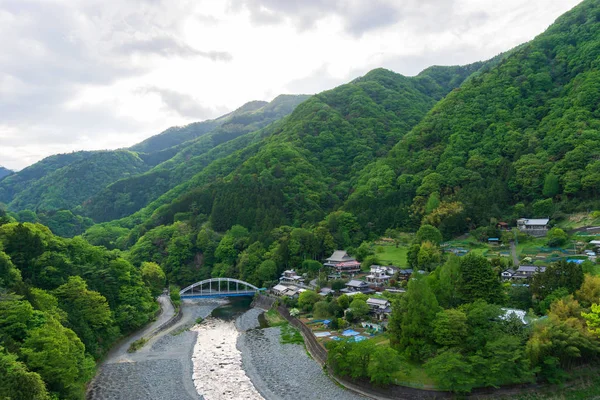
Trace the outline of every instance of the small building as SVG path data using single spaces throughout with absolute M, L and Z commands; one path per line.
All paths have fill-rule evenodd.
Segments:
M 370 288 L 367 282 L 358 280 L 352 280 L 347 283 L 346 284 L 346 288 L 342 289 L 341 292 L 346 293 L 353 293 L 351 292 L 359 293 L 363 293 L 367 294 L 374 293 L 374 290 Z
M 349 274 L 353 274 L 361 271 L 361 265 L 358 261 L 354 260 L 355 261 L 351 261 L 340 263 L 339 263 L 334 267 L 337 273 L 340 274 L 344 273 Z
M 413 273 L 413 269 L 402 269 L 398 270 L 398 277 L 401 281 L 402 280 L 408 281 Z
M 510 228 L 508 223 L 504 222 L 498 222 L 497 227 L 499 229 L 505 231 L 510 231 Z
M 511 278 L 514 279 L 526 279 L 530 278 L 536 274 L 545 272 L 546 267 L 541 266 L 527 265 L 522 265 L 515 271 Z
M 286 291 L 288 290 L 288 286 L 282 285 L 283 284 L 278 284 L 271 288 L 271 291 L 274 295 L 279 296 L 283 296 Z
M 593 240 L 588 243 L 592 245 L 593 245 L 600 249 L 600 240 Z
M 367 304 L 370 308 L 370 312 L 376 316 L 377 318 L 381 320 L 387 317 L 391 312 L 391 303 L 385 299 L 370 298 L 367 300 Z
M 337 273 L 355 273 L 360 271 L 360 263 L 353 258 L 348 255 L 346 251 L 340 250 L 336 250 L 330 257 L 326 259 L 324 266 L 330 267 L 335 269 Z
M 488 238 L 488 244 L 498 246 L 500 243 L 500 239 L 498 238 Z
M 292 270 L 285 270 L 280 278 L 280 282 L 283 283 L 292 284 L 303 283 L 305 279 L 300 276 L 298 276 L 296 272 L 292 269 Z
M 366 276 L 366 281 L 371 284 L 377 287 L 383 286 L 388 283 L 391 277 L 388 273 L 388 269 L 385 267 L 383 267 L 376 265 L 371 266 L 370 274 Z
M 324 297 L 335 294 L 335 290 L 332 289 L 327 287 L 325 287 L 320 290 L 319 295 Z
M 515 270 L 511 269 L 507 269 L 501 273 L 501 276 L 503 280 L 508 280 L 512 278 L 515 273 Z
M 536 219 L 532 219 L 522 218 L 517 220 L 517 226 L 519 230 L 530 235 L 539 237 L 547 235 L 548 230 L 549 218 Z

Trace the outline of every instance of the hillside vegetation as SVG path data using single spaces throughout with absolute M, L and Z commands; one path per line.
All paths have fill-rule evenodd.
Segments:
M 108 221 L 124 217 L 144 207 L 170 189 L 189 179 L 206 167 L 210 162 L 223 157 L 223 152 L 210 152 L 216 147 L 264 127 L 284 117 L 293 111 L 295 107 L 309 97 L 301 95 L 294 96 L 282 94 L 269 103 L 263 102 L 255 102 L 249 103 L 232 113 L 219 119 L 219 125 L 197 138 L 186 142 L 177 146 L 174 156 L 145 173 L 118 181 L 110 185 L 92 197 L 86 202 L 77 211 L 99 222 Z M 236 142 L 246 145 L 246 139 Z M 234 146 L 235 150 L 242 147 Z M 164 136 L 167 132 L 157 136 Z M 139 148 L 135 145 L 132 149 Z
M 446 235 L 464 231 L 468 225 L 486 223 L 490 217 L 553 216 L 557 211 L 568 212 L 587 209 L 598 205 L 598 191 L 600 187 L 600 138 L 599 127 L 600 73 L 597 62 L 600 52 L 600 17 L 599 2 L 594 0 L 585 2 L 559 19 L 544 33 L 503 59 L 499 65 L 475 76 L 436 105 L 420 123 L 393 148 L 389 155 L 371 165 L 360 174 L 355 191 L 344 208 L 356 215 L 364 226 L 380 232 L 389 227 L 415 229 L 423 220 L 439 226 Z

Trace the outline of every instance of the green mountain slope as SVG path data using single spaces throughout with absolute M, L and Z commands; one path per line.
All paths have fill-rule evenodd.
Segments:
M 38 211 L 43 211 L 63 209 L 71 209 L 85 201 L 89 196 L 115 180 L 131 175 L 138 174 L 145 171 L 147 167 L 136 153 L 125 150 L 103 151 L 93 152 L 84 159 L 70 163 L 49 173 L 37 180 L 26 188 L 18 192 L 9 204 L 9 209 L 16 211 L 27 209 Z
M 600 187 L 600 73 L 598 61 L 600 54 L 600 0 L 588 0 L 558 19 L 548 30 L 529 43 L 518 48 L 493 68 L 474 77 L 435 106 L 422 121 L 393 148 L 388 157 L 369 166 L 358 178 L 354 192 L 344 207 L 358 216 L 361 223 L 380 232 L 389 227 L 415 228 L 424 220 L 439 226 L 448 234 L 464 231 L 468 223 L 485 223 L 492 217 L 547 216 L 558 210 L 568 212 L 595 204 Z
M 6 177 L 14 173 L 14 172 L 8 169 L 1 166 L 0 167 L 0 180 L 1 180 Z
M 383 69 L 375 70 L 350 83 L 312 97 L 297 107 L 291 115 L 259 132 L 241 137 L 230 143 L 236 145 L 238 140 L 251 136 L 246 146 L 225 157 L 211 162 L 202 172 L 170 191 L 138 213 L 110 225 L 130 228 L 135 227 L 130 243 L 148 229 L 183 218 L 209 218 L 215 230 L 224 231 L 235 223 L 257 230 L 266 231 L 285 223 L 317 222 L 342 203 L 351 191 L 351 179 L 376 157 L 384 156 L 399 139 L 414 126 L 450 87 L 461 82 L 483 65 L 480 63 L 465 67 L 448 67 L 450 73 L 443 67 L 431 68 L 413 79 Z
M 170 189 L 191 178 L 213 161 L 245 146 L 249 140 L 239 140 L 232 146 L 224 147 L 217 151 L 210 151 L 216 147 L 261 128 L 290 114 L 296 106 L 309 97 L 304 95 L 280 95 L 269 103 L 251 102 L 226 117 L 220 126 L 194 140 L 182 144 L 176 147 L 179 151 L 171 158 L 144 174 L 121 180 L 107 187 L 84 204 L 79 212 L 100 222 L 124 217 L 144 207 Z M 263 103 L 261 107 L 255 107 Z
M 195 139 L 211 131 L 220 126 L 236 115 L 253 112 L 265 106 L 268 102 L 260 101 L 253 101 L 248 103 L 231 113 L 225 115 L 213 120 L 209 120 L 190 124 L 182 127 L 172 127 L 157 135 L 151 137 L 129 148 L 130 150 L 142 153 L 156 153 Z
M 34 186 L 38 180 L 52 172 L 67 165 L 89 158 L 94 153 L 87 151 L 82 151 L 65 154 L 61 154 L 50 156 L 4 179 L 0 183 L 0 202 L 8 204 L 12 201 L 15 195 L 21 191 L 26 190 Z

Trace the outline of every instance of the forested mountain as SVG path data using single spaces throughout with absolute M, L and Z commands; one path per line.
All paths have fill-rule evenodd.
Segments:
M 143 272 L 116 254 L 90 245 L 80 238 L 65 239 L 54 236 L 44 225 L 11 223 L 0 209 L 0 377 L 0 397 L 16 399 L 80 399 L 84 397 L 86 382 L 94 376 L 95 363 L 119 337 L 140 328 L 152 318 L 157 308 L 148 285 L 142 280 Z
M 0 167 L 0 180 L 1 180 L 7 176 L 8 176 L 14 173 L 10 170 L 1 166 Z
M 240 149 L 249 142 L 244 139 L 237 141 L 235 146 L 223 146 L 220 150 L 210 151 L 216 147 L 239 137 L 260 129 L 284 117 L 292 112 L 296 106 L 309 97 L 304 95 L 280 95 L 269 103 L 256 101 L 249 103 L 232 113 L 218 120 L 220 125 L 197 138 L 184 143 L 175 147 L 176 151 L 174 156 L 146 173 L 121 180 L 109 186 L 83 204 L 79 212 L 99 222 L 112 220 L 126 216 L 142 208 L 170 189 L 189 179 L 199 172 L 211 162 L 228 154 L 234 149 Z
M 86 159 L 91 156 L 94 152 L 86 151 L 82 151 L 65 154 L 61 154 L 50 156 L 4 179 L 0 183 L 0 202 L 7 204 L 11 202 L 16 194 L 29 188 L 35 185 L 37 181 L 56 170 L 73 163 Z
M 297 105 L 308 97 L 303 95 L 282 95 L 270 102 L 253 101 L 216 120 L 193 124 L 183 127 L 174 127 L 127 150 L 103 151 L 85 151 L 51 156 L 11 176 L 5 177 L 0 184 L 0 203 L 5 203 L 12 212 L 33 211 L 38 215 L 23 214 L 19 216 L 22 222 L 43 222 L 52 228 L 53 232 L 73 237 L 91 224 L 86 219 L 72 213 L 90 215 L 101 221 L 125 216 L 141 208 L 169 189 L 192 176 L 208 164 L 196 158 L 214 147 L 237 137 L 261 128 L 293 111 Z M 146 175 L 141 175 L 157 165 L 161 164 Z M 134 151 L 144 150 L 149 153 L 139 153 Z M 105 189 L 116 181 L 116 186 Z M 101 195 L 92 197 L 104 189 Z
M 13 196 L 8 204 L 10 209 L 16 211 L 28 209 L 38 211 L 44 211 L 74 208 L 103 187 L 121 178 L 138 174 L 147 170 L 147 166 L 136 153 L 125 150 L 99 151 L 82 154 L 80 160 L 71 160 L 65 165 L 52 170 L 47 168 L 38 179 L 28 181 Z M 0 187 L 6 187 L 14 190 L 15 186 L 9 187 L 13 180 L 23 177 L 21 172 L 2 181 Z M 37 170 L 38 164 L 33 165 Z
M 439 226 L 446 235 L 464 231 L 468 224 L 486 222 L 491 217 L 550 216 L 557 211 L 570 212 L 597 204 L 600 185 L 600 72 L 597 65 L 600 51 L 600 1 L 592 0 L 583 3 L 557 20 L 547 31 L 503 59 L 499 65 L 475 76 L 436 105 L 421 122 L 394 147 L 388 156 L 370 165 L 358 177 L 355 190 L 344 208 L 357 216 L 362 225 L 380 232 L 389 227 L 415 229 L 423 221 Z
M 248 137 L 244 136 L 228 143 L 227 149 L 237 150 L 229 155 L 222 153 L 219 145 L 213 151 L 222 157 L 217 160 L 205 154 L 202 160 L 215 161 L 193 178 L 168 192 L 147 208 L 127 219 L 112 225 L 131 227 L 141 223 L 147 227 L 171 223 L 177 214 L 183 219 L 185 213 L 208 216 L 216 230 L 223 231 L 236 223 L 264 231 L 285 223 L 317 222 L 342 202 L 350 191 L 350 180 L 374 158 L 383 156 L 402 136 L 418 123 L 428 110 L 454 85 L 459 84 L 482 67 L 483 62 L 464 67 L 432 67 L 412 79 L 383 69 L 375 70 L 350 83 L 312 97 L 298 106 L 290 116 Z
M 172 127 L 157 135 L 151 137 L 129 148 L 130 150 L 142 153 L 147 153 L 149 154 L 159 152 L 181 144 L 188 141 L 195 139 L 209 132 L 225 123 L 237 115 L 247 113 L 251 113 L 258 110 L 269 103 L 262 101 L 253 101 L 247 103 L 233 112 L 220 117 L 216 119 L 193 123 L 182 127 Z

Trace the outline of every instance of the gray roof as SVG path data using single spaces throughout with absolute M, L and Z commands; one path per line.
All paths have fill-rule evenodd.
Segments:
M 549 223 L 549 219 L 548 218 L 538 219 L 533 219 L 522 218 L 522 219 L 518 220 L 523 222 L 527 225 L 545 226 L 546 225 Z
M 522 265 L 521 267 L 520 265 L 516 272 L 537 272 L 539 268 L 540 273 L 541 272 L 544 272 L 546 269 L 546 267 L 540 266 L 526 265 Z
M 367 300 L 367 304 L 370 304 L 380 306 L 385 306 L 389 305 L 389 301 L 385 299 L 370 298 Z
M 335 250 L 331 257 L 327 258 L 327 261 L 338 262 L 342 262 L 347 261 L 354 260 L 353 258 L 349 257 L 346 251 L 340 250 Z
M 346 286 L 353 287 L 364 287 L 369 285 L 366 282 L 358 280 L 352 280 L 347 283 L 346 282 Z

